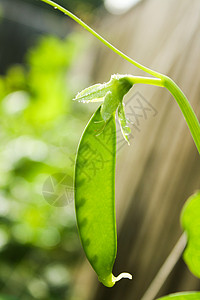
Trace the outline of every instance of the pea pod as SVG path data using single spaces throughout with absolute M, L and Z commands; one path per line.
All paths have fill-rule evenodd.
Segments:
M 75 206 L 78 228 L 81 241 L 86 255 L 90 263 L 97 274 L 99 279 L 106 287 L 112 287 L 115 283 L 123 277 L 131 279 L 131 275 L 127 273 L 123 273 L 116 277 L 112 274 L 113 265 L 116 257 L 117 247 L 116 219 L 115 216 L 115 171 L 116 149 L 116 134 L 115 117 L 114 112 L 106 122 L 102 117 L 101 112 L 101 107 L 99 107 L 90 120 L 82 136 L 77 153 L 75 171 Z

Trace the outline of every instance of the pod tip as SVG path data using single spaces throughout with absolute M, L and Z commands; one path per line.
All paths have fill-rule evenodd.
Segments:
M 99 281 L 103 283 L 106 287 L 113 287 L 117 281 L 121 280 L 122 278 L 126 278 L 131 280 L 132 279 L 132 275 L 129 273 L 124 272 L 120 274 L 116 277 L 112 274 L 112 273 L 104 278 L 100 278 L 99 276 Z
M 132 279 L 132 275 L 129 273 L 124 272 L 120 274 L 116 277 L 112 274 L 109 274 L 111 275 L 104 277 L 106 278 L 99 278 L 99 281 L 103 283 L 105 286 L 109 287 L 113 287 L 117 281 L 121 280 L 123 278 L 129 279 L 131 280 Z
M 122 278 L 126 278 L 132 280 L 132 275 L 129 273 L 124 272 L 120 274 L 116 277 L 115 277 L 114 281 L 115 279 L 115 283 L 116 282 L 122 279 Z

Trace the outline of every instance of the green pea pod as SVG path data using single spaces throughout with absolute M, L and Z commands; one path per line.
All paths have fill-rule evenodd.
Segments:
M 83 134 L 79 145 L 76 159 L 75 174 L 75 205 L 78 228 L 81 241 L 86 255 L 90 263 L 97 274 L 99 279 L 106 287 L 111 287 L 119 280 L 124 277 L 131 279 L 131 275 L 127 273 L 123 273 L 116 277 L 112 274 L 113 265 L 116 257 L 117 247 L 116 219 L 115 216 L 115 172 L 116 150 L 116 133 L 115 118 L 114 113 L 108 121 L 104 121 L 100 111 L 101 107 L 99 107 L 90 120 Z

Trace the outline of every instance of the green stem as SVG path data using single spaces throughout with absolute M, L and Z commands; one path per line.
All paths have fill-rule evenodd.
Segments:
M 72 13 L 66 9 L 54 2 L 50 0 L 40 0 L 59 10 L 68 16 L 75 21 L 89 32 L 94 36 L 100 41 L 113 51 L 123 58 L 137 67 L 153 76 L 160 78 L 162 77 L 162 74 L 159 73 L 150 69 L 135 61 L 121 51 L 119 50 L 111 44 L 101 36 L 85 23 L 80 19 Z
M 132 76 L 128 75 L 128 78 L 130 82 L 134 85 L 135 84 L 146 84 L 158 86 L 164 87 L 164 83 L 162 79 L 148 77 L 138 76 Z
M 147 84 L 159 86 L 167 88 L 173 96 L 178 104 L 184 116 L 188 126 L 199 153 L 200 155 L 200 124 L 188 100 L 184 94 L 181 90 L 172 79 L 164 75 L 162 75 L 162 79 L 153 78 L 136 76 L 129 76 L 129 80 L 134 84 L 141 83 L 143 84 Z
M 170 92 L 173 96 L 177 102 L 184 116 L 193 138 L 199 153 L 200 155 L 200 124 L 188 100 L 184 94 L 181 90 L 172 79 L 168 77 L 163 75 L 163 81 L 164 85 Z
M 131 80 L 135 83 L 139 83 L 155 85 L 165 87 L 169 90 L 174 97 L 178 104 L 184 116 L 189 128 L 197 148 L 200 154 L 200 125 L 198 120 L 189 102 L 184 94 L 181 90 L 175 83 L 173 80 L 166 76 L 148 68 L 139 63 L 135 61 L 119 50 L 102 37 L 97 33 L 90 27 L 77 17 L 69 11 L 61 6 L 50 0 L 40 0 L 59 10 L 71 18 L 93 35 L 104 44 L 109 48 L 127 61 L 131 63 L 135 66 L 149 74 L 158 78 L 139 77 L 139 76 L 135 77 L 130 76 Z

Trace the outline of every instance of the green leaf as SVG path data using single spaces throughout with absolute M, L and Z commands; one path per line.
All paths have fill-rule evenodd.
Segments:
M 184 293 L 179 293 L 173 294 L 157 299 L 158 300 L 200 300 L 200 292 L 182 292 Z
M 124 96 L 129 90 L 133 85 L 132 75 L 125 75 L 115 74 L 117 75 L 112 75 L 110 81 L 106 83 L 102 84 L 96 84 L 85 89 L 79 93 L 77 95 L 74 100 L 85 103 L 94 102 L 103 102 L 100 113 L 104 121 L 108 121 L 111 117 L 116 111 L 118 108 L 118 114 L 119 120 L 121 127 L 122 133 L 126 141 L 128 142 L 128 136 L 131 132 L 129 127 L 127 126 L 127 122 L 122 101 Z
M 133 83 L 131 83 L 130 78 L 131 75 L 124 75 L 114 74 L 116 75 L 112 75 L 110 80 L 106 83 L 100 84 L 96 84 L 89 87 L 78 93 L 76 96 L 73 100 L 80 102 L 86 103 L 93 102 L 100 102 L 104 101 L 104 99 L 107 93 L 110 92 L 115 95 L 115 100 L 112 101 L 119 101 L 116 99 L 122 99 L 123 97 L 129 90 L 132 87 Z
M 73 100 L 80 102 L 86 103 L 95 102 L 100 102 L 104 101 L 104 98 L 106 94 L 110 89 L 110 86 L 107 84 L 96 84 L 89 87 L 78 93 L 74 99 Z
M 185 231 L 187 236 L 188 242 L 186 249 L 183 256 L 184 260 L 186 263 L 191 272 L 196 276 L 200 278 L 200 192 L 197 192 L 197 193 L 193 195 L 188 199 L 183 208 L 181 215 L 181 222 L 182 226 Z
M 116 99 L 113 94 L 113 93 L 109 91 L 106 95 L 104 99 L 104 101 L 101 107 L 101 115 L 104 120 L 105 121 L 109 120 L 113 114 L 117 110 L 117 106 L 118 108 L 120 102 L 116 101 Z
M 121 103 L 118 108 L 118 116 L 121 129 L 123 136 L 128 143 L 129 145 L 129 134 L 131 133 L 131 129 L 130 128 L 127 124 L 128 120 L 126 118 L 125 114 L 124 107 L 123 103 Z

